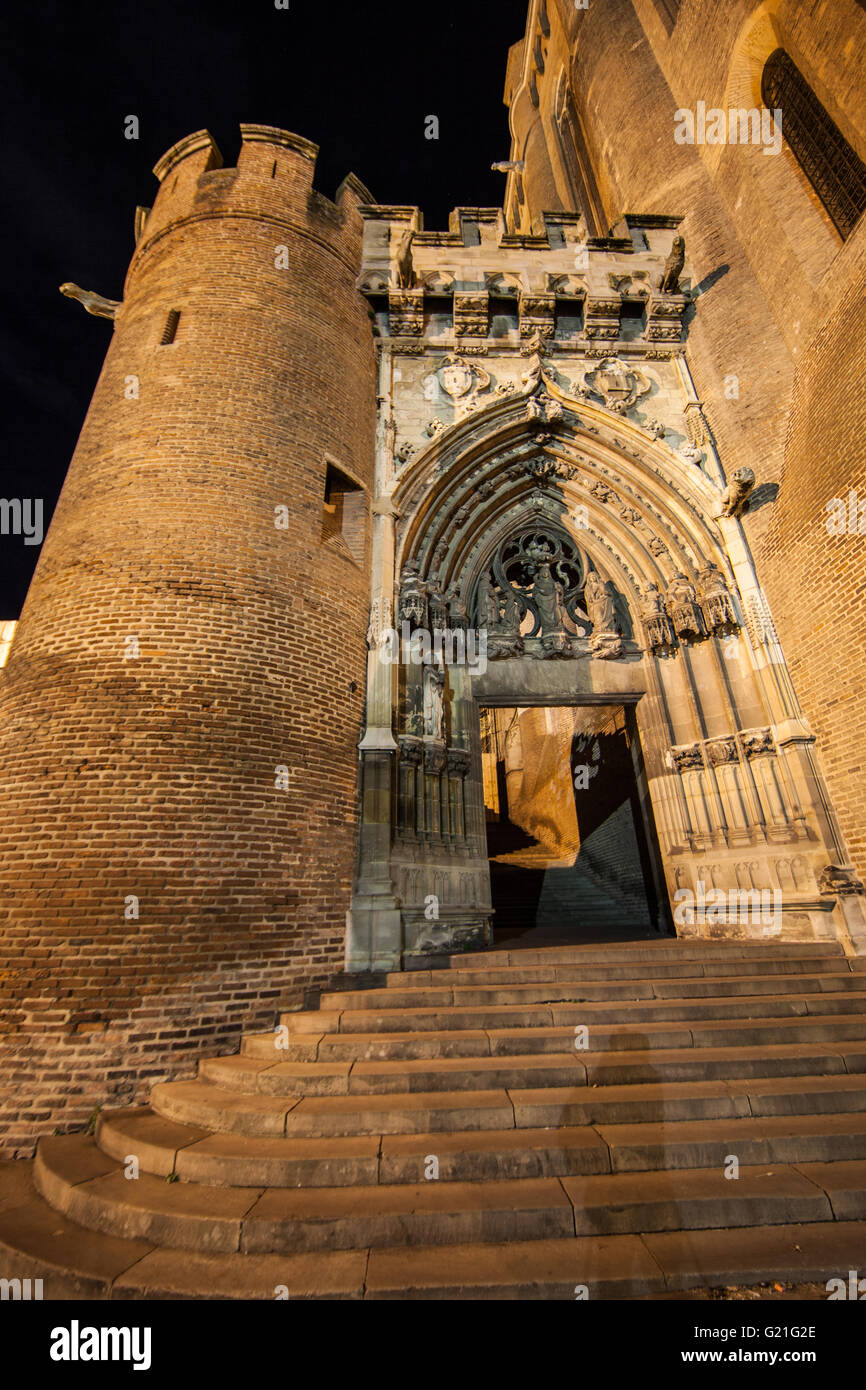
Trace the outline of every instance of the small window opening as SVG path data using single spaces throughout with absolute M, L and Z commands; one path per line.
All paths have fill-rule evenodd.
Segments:
M 180 311 L 174 309 L 169 311 L 166 322 L 160 342 L 160 345 L 167 345 L 173 343 L 175 339 L 180 317 Z
M 329 461 L 326 468 L 323 519 L 322 541 L 336 541 L 357 565 L 362 565 L 364 558 L 365 542 L 366 496 L 363 488 Z
M 274 160 L 271 173 L 271 178 L 275 180 L 277 169 L 277 161 Z

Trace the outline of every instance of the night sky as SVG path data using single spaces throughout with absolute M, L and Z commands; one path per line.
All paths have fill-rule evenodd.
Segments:
M 321 145 L 315 185 L 330 198 L 347 172 L 353 171 L 382 203 L 420 204 L 427 228 L 445 227 L 452 206 L 500 206 L 506 179 L 489 165 L 509 155 L 508 113 L 502 102 L 508 46 L 523 37 L 527 0 L 479 0 L 441 6 L 418 0 L 378 0 L 370 4 L 291 0 L 289 10 L 276 10 L 273 1 L 151 0 L 136 4 L 46 1 L 7 8 L 0 26 L 0 52 L 4 214 L 0 222 L 2 265 L 0 332 L 4 433 L 0 470 L 0 497 L 44 499 L 45 530 L 54 508 L 113 329 L 57 292 L 64 280 L 119 300 L 133 245 L 134 208 L 152 203 L 158 186 L 150 170 L 165 150 L 185 135 L 205 127 L 215 136 L 226 166 L 234 165 L 240 142 L 239 121 L 259 122 L 293 131 Z M 17 535 L 0 536 L 0 620 L 18 617 L 40 550 Z M 124 139 L 124 119 L 132 113 L 140 118 L 139 140 Z M 426 115 L 440 118 L 439 141 L 423 138 Z

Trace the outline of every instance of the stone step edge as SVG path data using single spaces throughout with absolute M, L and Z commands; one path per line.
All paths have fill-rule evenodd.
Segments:
M 703 1232 L 697 1270 L 679 1258 L 672 1233 L 659 1236 L 585 1236 L 497 1246 L 406 1247 L 398 1251 L 372 1249 L 280 1256 L 235 1254 L 207 1255 L 167 1251 L 90 1232 L 55 1213 L 34 1190 L 18 1207 L 0 1206 L 0 1278 L 44 1278 L 46 1299 L 147 1300 L 151 1299 L 244 1300 L 361 1298 L 399 1300 L 449 1298 L 564 1299 L 573 1302 L 577 1286 L 586 1286 L 589 1297 L 632 1299 L 650 1293 L 749 1285 L 774 1281 L 821 1282 L 855 1268 L 866 1245 L 866 1221 L 747 1228 L 732 1232 Z M 62 1246 L 76 1250 L 73 1264 L 61 1264 L 57 1253 Z M 53 1250 L 51 1260 L 39 1253 L 39 1243 Z M 493 1260 L 489 1278 L 482 1267 Z
M 429 1238 L 411 1241 L 412 1225 L 444 1224 L 443 1239 L 433 1238 L 435 1246 L 464 1243 L 504 1244 L 516 1239 L 593 1234 L 578 1227 L 581 1215 L 600 1206 L 636 1228 L 598 1233 L 647 1235 L 672 1229 L 662 1223 L 671 1207 L 693 1213 L 682 1230 L 694 1231 L 837 1221 L 832 1180 L 823 1185 L 833 1164 L 780 1164 L 768 1175 L 765 1165 L 743 1165 L 735 1186 L 718 1167 L 662 1173 L 669 1190 L 654 1194 L 645 1190 L 657 1174 L 650 1172 L 434 1183 L 394 1183 L 374 1189 L 383 1200 L 365 1211 L 362 1198 L 371 1189 L 338 1187 L 303 1191 L 300 1211 L 291 1212 L 295 1189 L 250 1187 L 231 1189 L 238 1201 L 231 1215 L 211 1214 L 213 1189 L 193 1182 L 175 1190 L 147 1175 L 126 1190 L 138 1200 L 128 1203 L 98 1186 L 102 1178 L 120 1176 L 119 1164 L 107 1169 L 90 1136 L 76 1136 L 82 1143 L 41 1144 L 33 1168 L 34 1187 L 52 1208 L 87 1229 L 127 1237 L 115 1227 L 132 1226 L 132 1238 L 167 1248 L 195 1251 L 201 1248 L 203 1222 L 212 1253 L 275 1252 L 261 1247 L 281 1228 L 292 1227 L 309 1246 L 286 1254 L 333 1248 L 384 1248 L 430 1242 Z M 866 1192 L 866 1161 L 844 1166 L 856 1169 L 854 1183 L 841 1181 L 841 1202 L 861 1220 Z M 461 1222 L 482 1227 L 477 1233 L 447 1227 Z M 766 1204 L 777 1204 L 780 1221 L 773 1221 Z M 368 1221 L 381 1228 L 362 1238 Z M 303 1198 L 312 1199 L 312 1211 L 303 1212 Z M 183 1195 L 182 1209 L 170 1198 Z M 718 1225 L 720 1203 L 726 1224 Z

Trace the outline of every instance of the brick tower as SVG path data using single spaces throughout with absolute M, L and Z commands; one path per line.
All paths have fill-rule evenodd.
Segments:
M 366 190 L 350 175 L 332 202 L 312 188 L 316 148 L 299 136 L 245 124 L 237 167 L 225 169 L 210 134 L 200 131 L 171 148 L 154 169 L 161 186 L 153 209 L 138 211 L 136 245 L 110 347 L 0 682 L 2 755 L 2 990 L 6 1086 L 0 1093 L 0 1148 L 25 1153 L 37 1133 L 81 1123 L 97 1106 L 129 1097 L 157 1075 L 182 1073 L 199 1052 L 219 1050 L 243 1023 L 265 1018 L 294 982 L 322 979 L 339 963 L 349 894 L 356 815 L 355 770 L 363 701 L 368 598 L 366 518 L 375 425 L 376 365 L 367 307 L 356 288 Z

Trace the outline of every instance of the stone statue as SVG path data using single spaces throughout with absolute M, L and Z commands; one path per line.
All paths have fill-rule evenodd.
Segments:
M 513 588 L 509 585 L 505 592 L 504 605 L 502 617 L 502 626 L 504 631 L 511 634 L 519 631 L 522 616 L 520 604 Z
M 659 292 L 665 294 L 676 294 L 679 290 L 679 278 L 684 266 L 685 256 L 685 245 L 683 236 L 674 236 L 671 251 L 666 261 L 659 287 Z
M 680 571 L 675 576 L 668 588 L 667 597 L 667 604 L 676 633 L 680 637 L 698 639 L 706 635 L 694 585 L 690 581 L 685 574 Z
M 488 573 L 483 573 L 479 581 L 477 592 L 477 621 L 479 628 L 495 631 L 499 627 L 500 617 L 499 602 L 492 585 Z
M 424 718 L 424 734 L 438 741 L 444 741 L 444 672 L 440 667 L 433 665 L 426 665 L 424 673 L 423 710 Z
M 651 651 L 674 646 L 677 642 L 673 626 L 667 613 L 663 597 L 655 583 L 647 583 L 643 597 L 642 616 L 646 629 Z
M 737 618 L 732 597 L 722 574 L 714 563 L 710 563 L 698 573 L 701 598 L 701 605 L 708 632 L 737 626 Z
M 720 506 L 716 513 L 716 517 L 739 517 L 746 509 L 749 497 L 755 485 L 755 475 L 752 469 L 747 467 L 741 467 L 734 472 L 732 480 L 723 493 Z
M 395 275 L 396 287 L 400 289 L 413 289 L 415 281 L 412 252 L 412 246 L 415 234 L 413 229 L 405 229 L 399 242 L 395 259 Z
M 64 296 L 78 300 L 89 314 L 113 320 L 117 310 L 123 302 L 110 300 L 94 292 L 84 290 L 72 282 L 65 282 L 58 288 Z
M 448 611 L 450 626 L 454 629 L 467 629 L 469 621 L 468 612 L 458 587 L 448 593 Z
M 540 562 L 535 576 L 533 588 L 533 597 L 537 610 L 540 623 L 540 631 L 543 636 L 562 632 L 564 611 L 562 585 L 553 578 L 549 562 Z
M 618 631 L 614 599 L 610 593 L 607 584 L 596 571 L 590 571 L 584 587 L 584 598 L 588 615 L 593 626 L 594 633 Z

